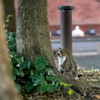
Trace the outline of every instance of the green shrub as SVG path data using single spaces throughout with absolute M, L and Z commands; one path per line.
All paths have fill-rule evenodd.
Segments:
M 15 82 L 17 87 L 18 87 L 19 91 L 23 90 L 20 88 L 23 87 L 23 88 L 27 93 L 34 92 L 38 91 L 38 92 L 42 94 L 49 91 L 49 92 L 53 92 L 58 90 L 58 86 L 60 81 L 62 80 L 61 76 L 54 77 L 54 75 L 52 69 L 48 68 L 46 68 L 47 64 L 48 64 L 46 60 L 42 57 L 36 56 L 35 60 L 24 61 L 22 56 L 21 55 L 14 52 L 10 52 L 10 55 L 12 63 L 12 67 L 14 79 Z
M 16 51 L 16 32 L 6 32 L 7 43 L 10 51 Z

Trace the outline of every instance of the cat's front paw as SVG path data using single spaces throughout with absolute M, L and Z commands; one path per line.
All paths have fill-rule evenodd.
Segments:
M 76 78 L 75 76 L 75 80 L 78 80 L 78 75 Z

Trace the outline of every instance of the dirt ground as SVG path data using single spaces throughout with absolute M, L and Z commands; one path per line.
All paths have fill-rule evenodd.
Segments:
M 76 85 L 78 82 L 78 85 L 81 85 L 83 86 L 81 90 L 80 88 L 78 89 L 81 91 L 76 92 L 78 91 L 74 91 L 79 95 L 80 99 L 73 98 L 73 94 L 72 96 L 67 95 L 69 96 L 64 97 L 64 93 L 63 95 L 62 92 L 60 90 L 57 92 L 51 93 L 47 93 L 43 95 L 39 94 L 38 92 L 31 94 L 23 94 L 19 96 L 22 98 L 24 99 L 22 100 L 100 100 L 100 71 L 99 73 L 98 69 L 92 69 L 88 70 L 78 69 L 78 73 L 83 75 L 79 78 L 79 80 L 77 81 L 73 80 L 73 79 L 68 82 L 71 83 L 71 81 L 76 81 L 74 82 L 76 86 L 78 86 Z M 85 98 L 82 94 L 82 89 L 87 89 L 85 88 L 90 87 L 91 89 L 92 90 L 87 90 Z M 75 87 L 77 88 L 79 87 Z M 88 83 L 90 84 L 87 84 Z M 73 85 L 74 87 L 74 84 Z

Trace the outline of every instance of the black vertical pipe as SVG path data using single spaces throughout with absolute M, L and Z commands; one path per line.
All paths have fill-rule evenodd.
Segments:
M 72 57 L 72 9 L 74 9 L 74 7 L 72 6 L 59 6 L 58 9 L 60 10 L 61 18 L 61 47 L 62 49 L 66 49 L 69 48 L 70 49 L 68 53 L 69 56 Z

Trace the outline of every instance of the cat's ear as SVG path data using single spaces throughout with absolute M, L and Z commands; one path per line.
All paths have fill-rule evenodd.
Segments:
M 70 52 L 69 51 L 70 48 L 67 48 L 66 51 L 66 52 Z
M 60 47 L 59 50 L 61 49 Z
M 57 48 L 59 49 L 57 51 L 61 50 L 61 48 Z

